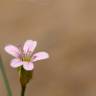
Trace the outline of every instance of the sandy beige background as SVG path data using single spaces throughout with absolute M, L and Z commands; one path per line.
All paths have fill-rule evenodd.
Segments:
M 9 66 L 9 63 L 12 57 L 5 53 L 4 50 L 4 46 L 7 44 L 20 44 L 24 42 L 25 40 L 30 39 L 36 40 L 38 41 L 38 45 L 36 49 L 36 51 L 46 50 L 50 55 L 50 59 L 48 60 L 37 62 L 35 65 L 35 69 L 33 81 L 31 81 L 27 87 L 26 96 L 96 96 L 96 1 L 94 0 L 0 0 L 0 52 L 4 61 L 4 66 L 13 92 L 13 96 L 20 96 L 20 86 L 17 72 Z M 0 81 L 0 96 L 7 96 L 4 85 L 3 84 L 1 79 Z

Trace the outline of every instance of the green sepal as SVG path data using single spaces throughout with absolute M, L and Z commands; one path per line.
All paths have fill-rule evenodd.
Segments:
M 17 68 L 16 69 L 19 74 L 20 77 L 21 66 Z
M 29 82 L 32 78 L 33 74 L 33 70 L 29 71 L 27 71 L 22 67 L 20 68 L 19 69 L 20 81 L 22 87 L 27 85 L 28 82 L 29 84 Z

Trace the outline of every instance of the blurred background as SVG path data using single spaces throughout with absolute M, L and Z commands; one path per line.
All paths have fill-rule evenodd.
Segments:
M 33 80 L 28 84 L 25 96 L 96 96 L 96 1 L 94 0 L 0 0 L 0 52 L 2 56 L 6 73 L 12 90 L 13 92 L 13 96 L 20 96 L 20 85 L 19 81 L 18 74 L 15 70 L 11 68 L 9 64 L 11 59 L 14 58 L 4 52 L 4 46 L 8 44 L 17 44 L 15 45 L 21 44 L 27 40 L 28 39 L 32 39 L 38 41 L 38 45 L 35 51 L 40 51 L 44 50 L 48 52 L 50 55 L 50 59 L 43 61 L 37 62 L 35 65 L 35 69 L 34 73 Z M 7 96 L 5 88 L 2 79 L 0 81 L 0 96 Z

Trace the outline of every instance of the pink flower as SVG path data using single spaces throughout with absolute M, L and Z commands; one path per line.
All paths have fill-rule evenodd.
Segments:
M 45 59 L 49 58 L 49 57 L 48 53 L 43 51 L 42 52 L 38 52 L 34 54 L 33 53 L 33 52 L 37 45 L 37 42 L 36 41 L 28 40 L 27 40 L 24 45 L 23 47 L 17 47 L 13 45 L 11 45 L 5 46 L 5 51 L 9 54 L 15 57 L 15 58 L 11 60 L 11 64 L 10 62 L 11 67 L 16 68 L 21 67 L 19 66 L 23 66 L 24 69 L 28 71 L 29 69 L 29 71 L 34 69 L 34 64 L 32 64 L 36 61 Z

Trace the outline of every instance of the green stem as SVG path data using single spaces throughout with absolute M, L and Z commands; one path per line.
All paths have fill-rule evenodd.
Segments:
M 21 96 L 25 96 L 25 94 L 26 86 L 21 86 Z
M 12 96 L 11 88 L 10 88 L 8 80 L 6 74 L 5 70 L 4 70 L 2 58 L 0 56 L 0 69 L 3 79 L 3 81 L 5 85 L 7 92 L 8 95 L 6 96 Z

